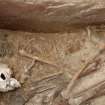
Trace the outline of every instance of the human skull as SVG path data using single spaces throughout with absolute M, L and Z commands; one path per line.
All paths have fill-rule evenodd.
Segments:
M 21 87 L 20 83 L 14 78 L 11 77 L 12 72 L 11 71 L 11 70 L 8 66 L 4 64 L 0 64 L 0 92 L 6 92 L 12 90 L 14 90 L 16 88 Z

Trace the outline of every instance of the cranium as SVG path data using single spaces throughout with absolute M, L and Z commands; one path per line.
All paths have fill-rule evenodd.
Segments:
M 13 89 L 17 88 L 21 86 L 19 82 L 14 78 L 11 77 L 12 72 L 10 68 L 6 65 L 4 64 L 0 64 L 0 92 L 6 92 L 11 90 L 15 90 Z

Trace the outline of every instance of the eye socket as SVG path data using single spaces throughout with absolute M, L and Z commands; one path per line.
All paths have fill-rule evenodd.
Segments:
M 2 72 L 0 76 L 4 81 L 6 78 L 4 74 Z

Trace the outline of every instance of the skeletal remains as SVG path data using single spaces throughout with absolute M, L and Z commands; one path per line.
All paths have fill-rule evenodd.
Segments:
M 99 61 L 101 61 L 97 58 L 101 58 L 99 56 L 103 54 L 105 54 L 105 47 L 103 46 L 96 54 L 96 55 L 92 57 L 92 59 L 87 62 L 82 69 L 80 69 L 72 79 L 69 84 L 68 84 L 66 89 L 62 90 L 61 94 L 63 99 L 65 99 L 69 101 L 67 102 L 71 105 L 79 105 L 91 98 L 98 95 L 97 93 L 101 94 L 102 93 L 104 92 L 104 88 L 103 90 L 105 83 L 105 68 L 104 70 L 105 66 L 105 63 L 101 62 L 102 63 L 101 65 L 102 67 L 97 70 L 98 71 L 93 72 L 88 75 L 81 77 L 82 73 L 87 72 L 88 69 L 87 69 L 89 66 L 94 64 L 95 61 L 97 66 L 97 59 L 99 60 L 98 63 L 98 65 L 100 65 Z M 46 61 L 40 58 L 38 58 L 35 56 L 33 56 L 27 53 L 23 50 L 22 51 L 21 49 L 19 53 L 23 56 L 31 58 L 35 60 L 37 60 L 51 65 L 54 63 L 47 61 Z M 100 90 L 101 88 L 102 92 Z M 96 65 L 95 67 L 97 67 Z M 87 82 L 87 86 L 86 84 Z M 79 78 L 80 77 L 82 78 Z
M 18 88 L 21 87 L 20 83 L 14 78 L 11 77 L 12 73 L 11 69 L 5 64 L 0 64 L 0 92 L 6 92 L 16 89 L 14 88 Z

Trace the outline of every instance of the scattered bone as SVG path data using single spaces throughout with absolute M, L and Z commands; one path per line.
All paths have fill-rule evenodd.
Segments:
M 46 89 L 41 89 L 41 90 L 36 92 L 36 94 L 37 94 L 47 91 L 51 90 L 57 87 L 55 86 L 51 86 L 53 87 L 44 88 Z
M 25 105 L 42 105 L 42 103 L 43 95 L 39 94 L 38 94 L 34 96 L 29 100 L 29 101 L 24 104 Z
M 44 77 L 41 79 L 36 80 L 36 83 L 34 80 L 34 84 L 33 82 L 31 87 L 33 87 L 29 89 L 32 89 L 30 91 L 34 93 L 33 95 L 35 96 L 32 96 L 28 99 L 31 99 L 27 101 L 25 105 L 30 105 L 30 103 L 32 103 L 36 105 L 40 105 L 41 104 L 42 105 L 52 105 L 52 104 L 54 100 L 60 93 L 62 89 L 61 89 L 65 83 L 64 81 L 61 81 L 65 78 L 62 78 L 63 74 L 64 73 L 60 72 L 58 73 L 52 74 L 49 76 Z M 42 102 L 39 104 L 36 104 L 35 104 L 37 100 L 34 100 L 32 99 L 38 95 L 39 95 L 42 94 L 40 95 L 44 97 L 41 97 Z
M 72 105 L 79 105 L 86 101 L 86 100 L 90 99 L 95 96 L 98 94 L 96 93 L 100 93 L 101 88 L 103 90 L 104 87 L 105 89 L 105 81 L 103 81 L 95 85 L 91 88 L 87 89 L 87 90 L 80 93 L 71 98 L 70 97 L 69 104 Z M 105 92 L 104 91 L 104 93 L 105 93 Z
M 34 95 L 29 101 L 24 104 L 26 105 L 52 105 L 53 101 L 55 97 L 55 95 L 57 91 L 56 90 L 52 90 L 48 92 L 47 92 L 44 94 L 42 93 Z M 36 100 L 36 98 L 37 98 L 37 99 Z
M 36 59 L 34 60 L 39 61 L 50 65 L 55 67 L 59 67 L 57 65 L 50 61 L 46 60 L 45 60 L 34 55 L 29 54 L 25 51 L 22 49 L 23 50 L 19 50 L 19 53 L 23 56 L 33 59 Z
M 25 72 L 25 73 L 29 72 L 30 69 L 32 69 L 35 63 L 35 60 L 33 60 L 31 64 L 26 67 L 27 66 L 24 66 Z
M 33 67 L 35 64 L 35 58 L 31 63 L 30 65 L 26 66 L 24 66 L 25 73 L 22 74 L 21 83 L 23 83 L 29 78 L 30 74 L 31 71 L 30 71 Z
M 63 72 L 57 72 L 59 73 L 52 74 L 50 75 L 37 80 L 36 81 L 37 83 L 41 82 L 45 81 L 43 82 L 47 82 L 51 80 L 55 79 L 63 74 Z
M 52 90 L 54 91 L 49 92 L 49 94 L 44 97 L 43 102 L 43 103 L 48 105 L 52 105 L 53 102 L 55 97 L 54 97 L 56 93 L 56 90 Z
M 100 90 L 100 87 L 102 87 L 104 83 L 105 86 L 105 63 L 104 63 L 100 70 L 96 71 L 98 72 L 92 73 L 91 74 L 86 76 L 87 77 L 84 77 L 77 81 L 77 83 L 75 87 L 73 88 L 71 93 L 73 96 L 70 97 L 69 102 L 70 104 L 73 103 L 72 105 L 77 105 L 77 103 L 82 103 L 82 102 L 87 100 L 88 99 L 92 97 L 96 94 L 97 94 L 97 90 Z M 78 96 L 78 97 L 73 100 L 72 97 L 75 96 L 74 97 Z M 77 94 L 81 94 L 79 93 L 83 94 L 79 96 Z
M 65 99 L 69 99 L 71 94 L 70 94 L 72 90 L 72 89 L 76 82 L 79 77 L 84 70 L 97 58 L 105 49 L 105 47 L 103 48 L 93 57 L 91 61 L 88 61 L 88 62 L 82 69 L 78 71 L 74 77 L 72 79 L 65 90 L 63 90 L 61 94 L 62 94 L 62 95 Z M 85 83 L 86 83 L 86 82 L 85 81 Z

